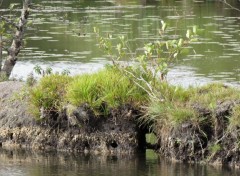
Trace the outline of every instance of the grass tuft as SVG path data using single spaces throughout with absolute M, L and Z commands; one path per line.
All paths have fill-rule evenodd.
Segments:
M 176 108 L 172 108 L 169 112 L 169 117 L 171 121 L 177 124 L 182 123 L 186 121 L 195 119 L 197 115 L 197 113 L 192 108 L 188 107 L 174 107 Z
M 203 107 L 210 110 L 214 111 L 218 104 L 225 101 L 230 100 L 240 100 L 240 93 L 237 89 L 223 85 L 224 84 L 216 83 L 210 84 L 200 87 L 195 88 L 191 87 L 187 89 L 177 86 L 170 85 L 166 83 L 162 83 L 159 87 L 158 92 L 162 95 L 163 99 L 160 101 L 154 101 L 156 100 L 151 101 L 146 109 L 146 114 L 144 121 L 146 123 L 150 121 L 149 119 L 154 119 L 163 124 L 168 124 L 167 126 L 171 124 L 177 125 L 186 121 L 191 121 L 195 120 L 200 122 L 202 117 L 198 113 L 194 108 L 193 110 L 193 105 L 199 105 L 199 107 Z M 240 125 L 240 107 L 235 107 L 233 110 L 233 114 L 229 122 L 233 125 Z
M 30 90 L 30 94 L 29 103 L 31 107 L 31 112 L 36 118 L 40 117 L 40 109 L 42 108 L 46 111 L 56 111 L 62 108 L 61 107 L 61 106 L 64 101 L 64 96 L 66 91 L 66 87 L 67 85 L 72 79 L 71 77 L 64 75 L 52 74 L 42 78 L 35 87 L 34 87 Z
M 147 94 L 142 90 L 133 84 L 128 78 L 124 76 L 117 70 L 113 68 L 107 68 L 105 69 L 93 74 L 86 74 L 79 76 L 75 77 L 68 87 L 66 96 L 68 101 L 73 105 L 78 106 L 84 103 L 88 103 L 94 108 L 99 107 L 103 102 L 107 102 L 108 107 L 116 107 L 122 104 L 128 103 L 141 104 L 142 102 L 147 100 Z
M 193 97 L 191 98 L 190 103 L 199 103 L 204 107 L 212 110 L 216 108 L 217 104 L 218 104 L 224 101 L 231 100 L 236 100 L 240 99 L 240 95 L 239 90 L 236 89 L 236 88 L 225 86 L 224 84 L 218 83 L 214 83 L 198 88 L 195 89 L 195 93 Z

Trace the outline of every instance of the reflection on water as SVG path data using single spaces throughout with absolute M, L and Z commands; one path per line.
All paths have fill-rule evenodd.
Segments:
M 240 50 L 240 21 L 239 12 L 231 8 L 220 1 L 200 1 L 146 0 L 85 0 L 53 0 L 49 1 L 34 1 L 41 6 L 34 8 L 31 12 L 31 20 L 34 26 L 29 26 L 27 36 L 27 46 L 21 51 L 20 60 L 15 67 L 13 74 L 25 77 L 32 71 L 32 64 L 47 65 L 52 67 L 57 70 L 62 70 L 70 66 L 70 70 L 73 74 L 87 70 L 96 70 L 100 64 L 103 65 L 109 60 L 98 47 L 95 36 L 93 33 L 93 27 L 99 27 L 103 34 L 112 33 L 114 39 L 119 35 L 126 35 L 130 42 L 131 48 L 137 48 L 142 47 L 144 43 L 159 39 L 159 35 L 158 30 L 161 26 L 161 20 L 166 21 L 169 25 L 167 32 L 172 38 L 177 37 L 181 35 L 185 36 L 186 29 L 196 24 L 205 31 L 200 36 L 200 41 L 193 45 L 195 52 L 191 53 L 188 57 L 180 59 L 176 65 L 177 75 L 182 75 L 183 80 L 191 80 L 190 84 L 205 82 L 212 80 L 220 80 L 234 84 L 240 84 L 240 72 L 239 68 L 240 62 L 239 54 Z M 4 8 L 8 8 L 10 3 L 19 2 L 17 0 L 3 1 L 1 13 L 7 13 Z M 240 7 L 240 2 L 233 0 L 227 1 L 235 7 Z M 189 70 L 194 70 L 189 78 L 185 73 Z M 178 68 L 188 68 L 182 70 Z M 24 69 L 24 72 L 18 71 Z
M 214 176 L 236 176 L 240 174 L 238 170 L 227 168 L 216 167 L 193 164 L 191 165 L 168 162 L 160 158 L 153 152 L 148 150 L 146 154 L 133 155 L 131 156 L 96 156 L 79 154 L 55 153 L 41 153 L 26 151 L 15 151 L 4 150 L 0 149 L 0 176 L 5 176 L 74 176 L 80 175 L 87 176 L 127 176 L 152 176 L 156 175 L 161 176 L 203 176 L 207 175 Z

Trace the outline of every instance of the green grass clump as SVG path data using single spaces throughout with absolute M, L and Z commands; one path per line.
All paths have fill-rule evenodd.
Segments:
M 197 115 L 196 111 L 193 108 L 178 104 L 174 104 L 173 102 L 152 102 L 148 108 L 147 109 L 147 116 L 151 118 L 156 120 L 163 125 L 166 124 L 176 125 L 185 121 L 196 119 Z
M 229 100 L 236 100 L 240 99 L 240 91 L 235 88 L 226 86 L 224 84 L 218 83 L 213 83 L 202 87 L 198 88 L 195 89 L 195 92 L 193 97 L 191 98 L 190 103 L 196 103 L 200 104 L 204 107 L 212 110 L 216 107 L 218 103 Z
M 180 123 L 184 122 L 188 120 L 192 120 L 196 118 L 197 114 L 191 107 L 176 107 L 172 108 L 169 112 L 169 116 L 172 122 L 179 124 Z
M 162 83 L 158 88 L 159 94 L 161 95 L 162 99 L 161 101 L 157 101 L 153 100 L 148 106 L 146 111 L 146 118 L 148 118 L 157 120 L 159 123 L 164 124 L 170 124 L 175 125 L 185 121 L 190 120 L 196 118 L 197 114 L 195 111 L 188 103 L 193 95 L 194 94 L 194 90 L 193 88 L 185 89 L 179 86 L 176 86 L 170 85 L 166 83 Z M 145 118 L 146 122 L 148 122 L 149 121 Z
M 62 104 L 64 101 L 64 96 L 66 91 L 66 87 L 67 85 L 72 79 L 71 77 L 64 75 L 52 74 L 47 76 L 46 76 L 41 79 L 36 86 L 31 89 L 30 92 L 29 104 L 32 106 L 31 109 L 32 112 L 35 117 L 39 117 L 40 115 L 40 109 L 42 108 L 46 111 L 56 111 L 60 109 Z
M 117 70 L 113 68 L 105 68 L 105 69 L 93 74 L 86 74 L 79 76 L 75 77 L 68 87 L 66 96 L 68 101 L 73 105 L 78 106 L 84 103 L 87 103 L 94 108 L 96 108 L 100 106 L 102 102 L 106 102 L 109 107 L 116 107 L 122 104 L 131 103 L 138 104 L 143 102 L 147 100 L 147 94 L 141 89 L 131 82 L 128 78 L 123 75 Z
M 201 118 L 197 111 L 193 109 L 193 105 L 199 105 L 199 107 L 203 107 L 210 110 L 214 111 L 218 104 L 225 101 L 230 100 L 240 100 L 240 91 L 235 88 L 229 87 L 219 83 L 215 83 L 206 85 L 202 87 L 195 88 L 191 87 L 187 89 L 177 86 L 170 85 L 166 83 L 162 83 L 158 88 L 158 93 L 161 95 L 162 99 L 161 101 L 157 101 L 153 100 L 148 106 L 146 112 L 147 113 L 146 118 L 159 120 L 159 123 L 170 124 L 178 124 L 190 120 L 198 120 L 198 118 Z M 240 125 L 240 108 L 236 107 L 233 111 L 233 114 L 231 118 L 230 123 L 236 125 L 236 124 Z M 146 119 L 144 120 L 147 122 L 150 120 Z
M 158 85 L 157 90 L 161 95 L 163 97 L 164 101 L 168 102 L 177 101 L 183 103 L 184 103 L 190 100 L 191 97 L 194 92 L 192 88 L 186 89 L 180 86 L 175 86 L 171 85 L 166 82 L 163 82 Z
M 113 108 L 123 104 L 130 103 L 133 105 L 140 105 L 147 101 L 148 98 L 146 93 L 140 88 L 133 84 L 128 77 L 126 77 L 116 69 L 112 67 L 108 67 L 98 72 L 91 74 L 85 74 L 73 77 L 62 75 L 54 74 L 48 75 L 44 77 L 30 90 L 30 94 L 29 103 L 32 107 L 31 108 L 32 112 L 35 117 L 40 117 L 40 109 L 44 109 L 45 112 L 59 112 L 66 104 L 70 104 L 74 106 L 80 106 L 84 103 L 88 103 L 94 110 L 98 111 L 103 102 L 106 103 L 108 108 Z

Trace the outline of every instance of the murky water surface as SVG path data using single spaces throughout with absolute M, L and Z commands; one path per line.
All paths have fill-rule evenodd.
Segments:
M 170 36 L 185 35 L 185 30 L 195 25 L 204 30 L 199 41 L 192 46 L 195 52 L 190 53 L 190 55 L 179 60 L 173 67 L 169 75 L 169 80 L 176 83 L 184 85 L 193 84 L 201 84 L 211 81 L 218 80 L 236 85 L 240 85 L 240 27 L 240 12 L 219 1 L 202 1 L 184 0 L 180 1 L 150 0 L 61 0 L 52 0 L 50 1 L 34 1 L 40 5 L 33 7 L 31 14 L 31 20 L 33 25 L 28 28 L 26 46 L 21 52 L 19 60 L 12 75 L 25 78 L 33 69 L 34 65 L 39 65 L 44 68 L 50 66 L 56 71 L 60 71 L 66 69 L 70 70 L 72 74 L 95 71 L 110 62 L 101 50 L 98 48 L 96 38 L 93 32 L 93 27 L 98 27 L 103 34 L 112 34 L 115 38 L 119 35 L 123 35 L 127 36 L 133 49 L 140 48 L 147 42 L 154 41 L 159 39 L 159 30 L 161 27 L 161 19 L 170 24 L 167 32 Z M 0 13 L 7 13 L 5 8 L 9 7 L 10 1 L 4 0 L 2 6 Z M 227 1 L 235 7 L 240 8 L 240 1 Z M 11 3 L 18 2 L 17 0 L 12 0 Z
M 179 1 L 153 0 L 52 0 L 50 1 L 34 1 L 39 5 L 33 7 L 30 18 L 32 23 L 28 28 L 25 48 L 21 52 L 16 66 L 13 72 L 13 76 L 26 78 L 28 74 L 32 72 L 35 65 L 39 65 L 44 68 L 51 66 L 54 71 L 70 70 L 72 74 L 97 71 L 110 61 L 98 47 L 96 38 L 93 32 L 93 27 L 98 27 L 103 34 L 112 34 L 115 38 L 119 35 L 127 36 L 133 49 L 140 48 L 147 42 L 159 40 L 159 30 L 162 19 L 170 25 L 167 32 L 170 36 L 184 35 L 187 28 L 197 25 L 204 30 L 199 41 L 192 46 L 195 52 L 179 60 L 173 67 L 169 75 L 169 80 L 175 83 L 185 85 L 193 84 L 197 85 L 216 80 L 240 86 L 240 12 L 231 8 L 219 1 L 203 1 L 185 0 Z M 240 175 L 240 172 L 224 168 L 217 168 L 209 166 L 177 164 L 168 162 L 152 154 L 125 157 L 109 156 L 93 156 L 58 154 L 47 153 L 43 154 L 20 151 L 8 151 L 0 150 L 0 176 L 46 176 L 83 175 L 106 176 L 110 175 L 139 176 L 155 175 L 162 176 L 201 176 L 206 175 L 217 176 Z M 0 13 L 10 13 L 7 9 L 10 3 L 18 3 L 18 0 L 3 0 Z M 235 7 L 240 8 L 240 2 L 228 0 Z M 18 13 L 17 10 L 11 13 Z
M 228 168 L 198 165 L 193 165 L 174 163 L 168 162 L 160 158 L 151 151 L 147 151 L 146 155 L 142 154 L 125 157 L 123 156 L 95 156 L 79 154 L 50 153 L 41 153 L 10 150 L 4 150 L 0 149 L 0 175 L 3 176 L 81 176 L 151 176 L 208 176 L 238 176 L 240 173 L 238 170 L 231 170 Z

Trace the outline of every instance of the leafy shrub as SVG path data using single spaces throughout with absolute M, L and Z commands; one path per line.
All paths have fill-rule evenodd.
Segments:
M 132 51 L 128 40 L 123 36 L 113 37 L 109 34 L 105 37 L 101 36 L 99 29 L 95 28 L 94 29 L 100 48 L 110 57 L 114 66 L 119 69 L 122 73 L 130 78 L 134 84 L 144 90 L 150 97 L 158 100 L 162 96 L 158 97 L 159 90 L 157 90 L 157 86 L 166 80 L 169 69 L 172 64 L 175 63 L 178 56 L 189 52 L 187 47 L 189 44 L 198 40 L 198 31 L 197 26 L 193 26 L 192 29 L 188 29 L 185 37 L 173 38 L 165 34 L 167 27 L 167 23 L 161 20 L 162 27 L 159 31 L 160 37 L 159 39 L 146 44 L 142 47 L 142 51 Z M 124 60 L 126 62 L 120 62 Z

